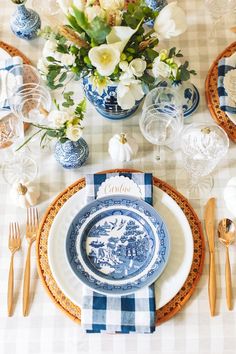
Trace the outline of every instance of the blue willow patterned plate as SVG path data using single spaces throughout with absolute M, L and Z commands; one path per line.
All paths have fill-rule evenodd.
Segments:
M 161 275 L 167 263 L 169 252 L 169 237 L 167 229 L 163 220 L 153 207 L 142 200 L 129 196 L 115 195 L 97 199 L 90 203 L 80 210 L 70 225 L 66 239 L 66 250 L 67 258 L 72 269 L 79 279 L 89 287 L 98 292 L 105 294 L 121 295 L 133 293 L 143 287 L 151 284 Z

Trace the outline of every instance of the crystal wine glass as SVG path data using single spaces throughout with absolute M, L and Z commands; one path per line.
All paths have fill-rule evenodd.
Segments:
M 222 128 L 213 124 L 207 125 L 203 123 L 196 123 L 190 125 L 186 128 L 184 130 L 181 137 L 181 146 L 182 158 L 184 169 L 178 177 L 177 182 L 178 190 L 186 195 L 187 192 L 189 199 L 204 198 L 208 196 L 213 186 L 214 182 L 213 177 L 210 175 L 217 165 L 227 153 L 229 145 L 229 141 L 228 137 Z
M 3 162 L 2 169 L 3 176 L 6 182 L 11 185 L 15 183 L 21 183 L 25 184 L 31 181 L 36 178 L 37 172 L 37 166 L 34 160 L 27 156 L 24 152 L 16 153 L 15 150 L 22 140 L 24 135 L 23 131 L 24 131 L 23 123 L 20 118 L 16 116 L 11 112 L 0 120 L 0 147 L 1 161 Z
M 212 27 L 212 29 L 209 36 L 211 40 L 214 40 L 216 36 L 216 32 L 217 26 L 220 22 L 223 17 L 227 14 L 234 10 L 236 6 L 236 0 L 205 0 L 205 6 L 211 17 L 213 22 Z
M 155 156 L 154 157 L 156 161 L 159 161 L 158 166 L 159 170 L 158 172 L 160 176 L 162 174 L 161 153 L 161 146 L 167 146 L 172 143 L 177 139 L 180 132 L 183 126 L 183 116 L 182 109 L 178 106 L 169 105 L 167 104 L 163 105 L 156 103 L 158 104 L 151 105 L 144 109 L 139 122 L 141 132 L 146 139 L 155 146 L 154 152 Z

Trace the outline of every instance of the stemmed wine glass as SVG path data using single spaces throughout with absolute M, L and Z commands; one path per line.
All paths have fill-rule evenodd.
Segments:
M 173 143 L 177 138 L 183 126 L 183 115 L 182 106 L 180 103 L 181 101 L 178 95 L 174 89 L 167 87 L 158 87 L 151 91 L 150 92 L 145 99 L 143 111 L 139 121 L 140 129 L 144 137 L 151 143 L 155 145 L 155 159 L 159 162 L 161 159 L 161 146 L 167 146 Z
M 216 37 L 216 32 L 217 26 L 220 22 L 223 17 L 227 14 L 234 10 L 236 7 L 236 0 L 205 0 L 205 6 L 211 17 L 213 22 L 212 26 L 212 30 L 210 31 L 209 38 L 213 41 Z
M 178 190 L 192 199 L 204 198 L 208 197 L 210 192 L 214 185 L 214 181 L 211 173 L 217 165 L 227 153 L 229 145 L 229 141 L 228 137 L 222 128 L 214 124 L 207 125 L 203 123 L 194 123 L 185 128 L 181 137 L 181 146 L 182 158 L 184 169 L 178 176 L 177 183 Z
M 15 149 L 22 141 L 24 134 L 24 130 L 23 123 L 20 118 L 11 113 L 3 117 L 0 121 L 0 147 L 1 161 L 3 161 L 2 170 L 4 179 L 8 184 L 12 185 L 15 183 L 22 183 L 24 184 L 34 180 L 37 174 L 37 166 L 34 160 L 22 153 L 15 154 Z

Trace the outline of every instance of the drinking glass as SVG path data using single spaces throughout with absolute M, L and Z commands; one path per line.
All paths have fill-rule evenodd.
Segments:
M 22 142 L 24 134 L 23 132 L 24 130 L 23 123 L 21 119 L 10 112 L 9 114 L 3 117 L 0 121 L 0 151 L 2 166 L 2 171 L 3 177 L 6 182 L 11 185 L 15 183 L 21 183 L 25 184 L 31 181 L 36 178 L 37 172 L 37 166 L 34 160 L 25 154 L 25 152 L 23 151 L 16 153 L 15 150 L 18 145 Z
M 212 25 L 212 30 L 210 31 L 209 38 L 213 41 L 216 37 L 216 32 L 217 26 L 225 15 L 229 13 L 235 9 L 236 5 L 236 0 L 205 0 L 205 6 L 211 17 L 213 22 Z
M 177 186 L 179 191 L 186 195 L 187 192 L 189 199 L 206 198 L 209 194 L 214 185 L 214 181 L 211 173 L 227 153 L 229 145 L 229 141 L 228 137 L 222 128 L 213 124 L 207 125 L 203 123 L 194 123 L 183 130 L 181 138 L 181 146 L 182 158 L 184 169 L 179 175 L 177 181 Z

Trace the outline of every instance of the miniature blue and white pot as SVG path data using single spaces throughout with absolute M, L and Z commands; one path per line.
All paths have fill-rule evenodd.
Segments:
M 124 119 L 129 117 L 136 111 L 140 104 L 142 100 L 136 101 L 135 105 L 131 109 L 125 110 L 121 108 L 118 104 L 117 99 L 117 85 L 115 82 L 111 85 L 107 85 L 107 87 L 103 91 L 101 95 L 92 85 L 87 76 L 83 80 L 83 87 L 85 94 L 87 98 L 94 106 L 99 113 L 104 117 L 113 120 L 117 120 Z
M 55 148 L 54 154 L 56 161 L 60 163 L 64 168 L 68 169 L 72 169 L 81 167 L 86 161 L 89 155 L 89 150 L 88 145 L 84 139 L 82 138 L 75 142 L 69 140 L 64 143 L 57 141 Z
M 198 90 L 195 85 L 194 85 L 189 81 L 180 81 L 180 80 L 172 82 L 166 79 L 167 80 L 162 80 L 156 85 L 159 86 L 165 87 L 170 86 L 176 90 L 181 98 L 184 118 L 187 118 L 193 114 L 197 109 L 199 105 L 200 101 L 200 95 Z
M 41 27 L 41 21 L 39 16 L 38 13 L 31 9 L 27 9 L 24 4 L 17 6 L 17 10 L 16 11 L 12 16 L 10 20 L 10 26 L 13 33 L 17 36 L 21 38 L 26 40 L 30 40 L 36 38 L 38 34 L 38 31 Z

